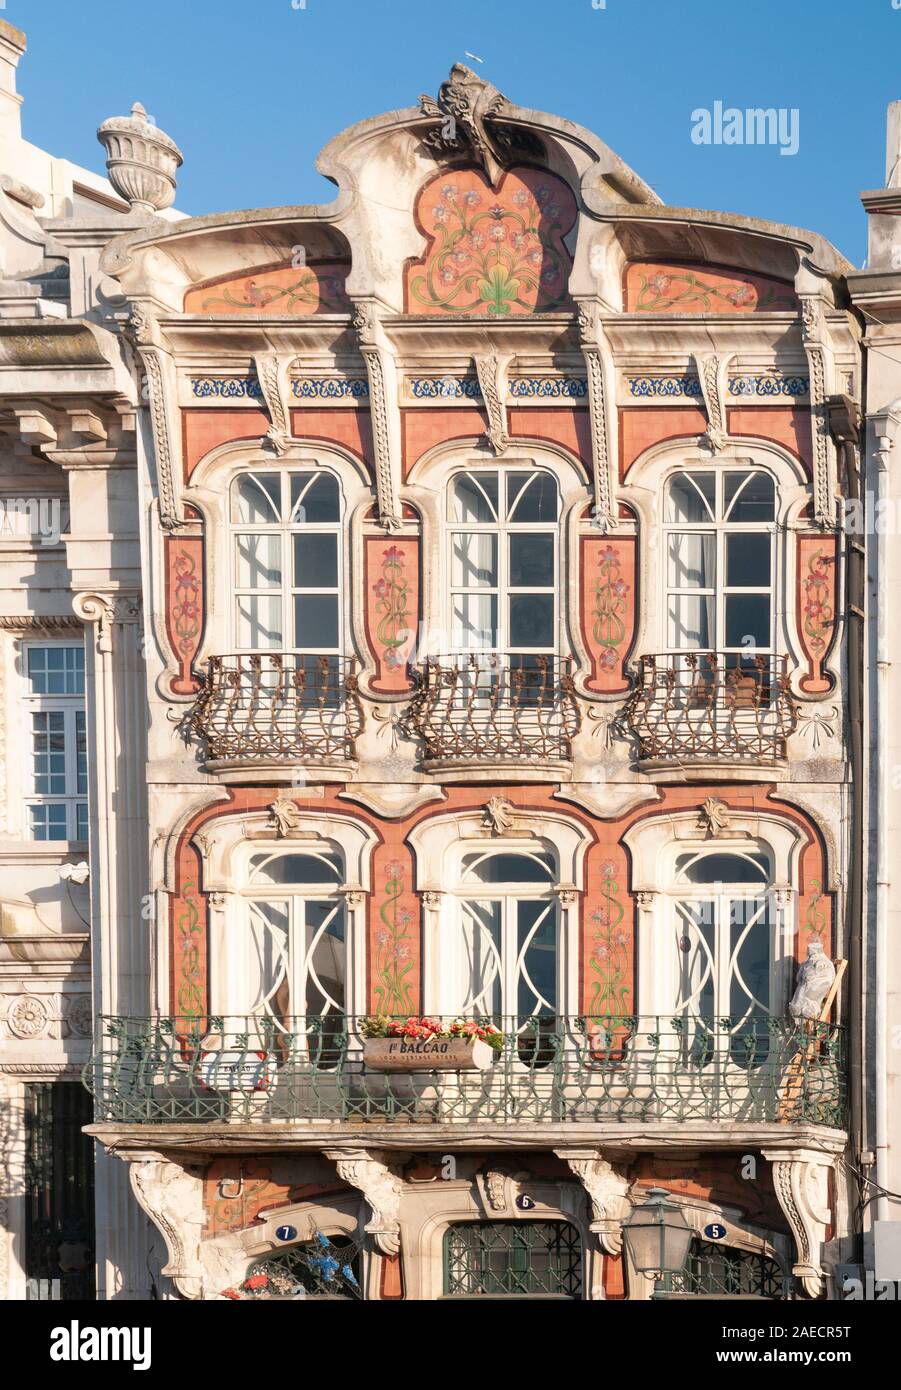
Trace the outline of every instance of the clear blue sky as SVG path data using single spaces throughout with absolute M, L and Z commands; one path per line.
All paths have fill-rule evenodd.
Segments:
M 518 104 L 557 113 L 592 128 L 670 204 L 735 211 L 811 228 L 827 236 L 856 264 L 865 257 L 865 222 L 857 194 L 884 183 L 884 105 L 901 95 L 901 11 L 889 0 L 610 0 L 599 10 L 588 0 L 310 0 L 295 10 L 291 0 L 6 0 L 1 16 L 26 31 L 30 47 L 19 69 L 27 139 L 102 173 L 103 153 L 93 134 L 100 121 L 140 100 L 185 152 L 177 205 L 188 214 L 329 200 L 334 194 L 314 168 L 315 154 L 334 133 L 363 117 L 415 103 L 421 91 L 433 94 L 455 60 L 468 61 Z M 718 101 L 737 107 L 798 107 L 801 150 L 791 158 L 771 147 L 699 146 L 690 141 L 691 111 Z M 465 49 L 485 59 L 483 67 L 463 57 Z

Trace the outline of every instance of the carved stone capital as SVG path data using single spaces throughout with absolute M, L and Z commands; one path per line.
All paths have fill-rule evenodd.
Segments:
M 829 1206 L 828 1181 L 833 1159 L 819 1151 L 799 1148 L 794 1150 L 762 1150 L 762 1156 L 772 1164 L 775 1191 L 794 1239 L 797 1258 L 792 1270 L 810 1298 L 818 1298 L 823 1286 L 823 1269 L 821 1263 L 821 1250 L 831 1218 Z
M 73 597 L 73 607 L 76 614 L 83 622 L 94 624 L 96 633 L 95 640 L 98 653 L 109 653 L 112 649 L 112 629 L 114 624 L 136 624 L 141 622 L 141 604 L 138 595 L 86 592 L 80 592 Z
M 391 1256 L 399 1254 L 401 1241 L 399 1215 L 403 1184 L 402 1179 L 386 1161 L 383 1153 L 361 1149 L 331 1149 L 323 1151 L 325 1157 L 334 1162 L 340 1179 L 358 1189 L 372 1210 L 372 1218 L 363 1228 L 375 1238 L 376 1245 L 384 1253 Z
M 622 1170 L 616 1167 L 594 1150 L 555 1150 L 556 1154 L 565 1162 L 582 1184 L 591 1201 L 593 1218 L 589 1229 L 598 1236 L 600 1247 L 608 1254 L 616 1256 L 622 1252 L 623 1236 L 622 1226 L 629 1209 L 628 1195 L 629 1181 Z

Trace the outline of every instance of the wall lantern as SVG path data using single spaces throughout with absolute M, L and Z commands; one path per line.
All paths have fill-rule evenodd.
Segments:
M 694 1233 L 687 1223 L 680 1207 L 671 1201 L 669 1191 L 656 1187 L 648 1190 L 647 1200 L 641 1205 L 634 1207 L 623 1227 L 623 1235 L 627 1250 L 636 1271 L 659 1278 L 666 1274 L 677 1274 L 683 1269 Z

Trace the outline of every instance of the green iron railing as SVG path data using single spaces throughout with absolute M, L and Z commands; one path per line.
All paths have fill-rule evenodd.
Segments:
M 360 1019 L 335 1016 L 287 1019 L 211 1017 L 104 1018 L 84 1081 L 95 1097 L 95 1120 L 143 1124 L 304 1122 L 341 1124 L 378 1121 L 452 1123 L 494 1122 L 719 1121 L 813 1123 L 842 1128 L 846 1111 L 842 1029 L 829 1023 L 796 1024 L 773 1017 L 742 1023 L 726 1018 L 708 1022 L 682 1016 L 496 1019 L 506 1038 L 482 1070 L 445 1070 L 433 1064 L 411 1072 L 382 1072 L 367 1064 Z

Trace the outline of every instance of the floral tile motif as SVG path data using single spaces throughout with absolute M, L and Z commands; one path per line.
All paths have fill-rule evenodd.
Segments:
M 570 304 L 567 285 L 572 261 L 563 239 L 575 223 L 577 212 L 574 196 L 566 183 L 547 172 L 521 167 L 508 171 L 496 192 L 477 169 L 463 169 L 441 174 L 425 186 L 416 208 L 418 226 L 430 240 L 423 260 L 408 267 L 406 275 L 406 308 L 409 313 L 480 315 L 502 317 L 554 310 Z
M 187 292 L 184 304 L 185 311 L 217 315 L 244 314 L 248 315 L 269 314 L 307 316 L 318 314 L 349 313 L 351 306 L 345 291 L 345 280 L 350 266 L 340 261 L 296 266 L 264 267 L 245 275 L 223 279 L 216 283 L 197 287 Z
M 791 285 L 774 278 L 726 268 L 645 262 L 634 262 L 627 267 L 625 278 L 625 309 L 629 312 L 676 313 L 692 314 L 711 313 L 799 312 L 799 303 Z

